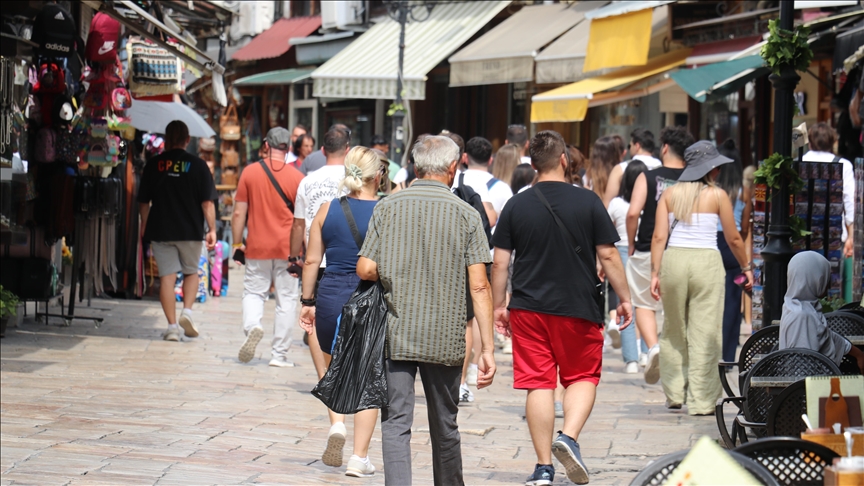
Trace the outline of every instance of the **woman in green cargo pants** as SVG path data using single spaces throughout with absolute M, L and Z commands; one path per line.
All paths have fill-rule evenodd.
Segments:
M 687 148 L 684 155 L 687 166 L 675 185 L 665 191 L 658 203 L 655 230 L 652 241 L 652 295 L 657 300 L 662 296 L 666 322 L 660 341 L 660 374 L 668 409 L 680 409 L 686 402 L 689 415 L 713 415 L 716 401 L 722 394 L 717 365 L 722 353 L 722 322 L 725 291 L 725 271 L 717 244 L 717 223 L 721 223 L 728 244 L 739 263 L 746 278 L 745 289 L 751 289 L 753 277 L 740 234 L 736 229 L 732 206 L 728 195 L 713 182 L 719 171 L 719 166 L 733 161 L 719 154 L 711 142 L 699 141 Z

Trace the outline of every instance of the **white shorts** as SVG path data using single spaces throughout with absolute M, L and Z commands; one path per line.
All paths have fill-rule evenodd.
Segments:
M 656 311 L 662 311 L 662 305 L 660 301 L 655 301 L 650 292 L 651 278 L 651 252 L 646 252 L 636 251 L 628 260 L 626 266 L 626 276 L 631 295 L 631 302 L 634 307 L 650 309 Z
M 203 241 L 171 241 L 167 242 L 151 242 L 151 250 L 158 266 L 159 276 L 162 277 L 175 274 L 182 271 L 182 275 L 197 275 L 203 245 Z

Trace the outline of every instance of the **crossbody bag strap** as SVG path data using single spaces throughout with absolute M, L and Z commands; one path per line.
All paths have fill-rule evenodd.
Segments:
M 587 264 L 581 256 L 582 250 L 581 246 L 579 246 L 575 238 L 572 234 L 566 227 L 558 216 L 554 211 L 548 201 L 536 185 L 533 189 L 539 200 L 540 200 L 550 213 L 563 234 L 570 244 L 576 254 L 577 259 L 594 279 L 599 282 L 595 269 L 589 268 Z
M 679 222 L 677 218 L 673 220 L 673 221 L 670 228 L 669 233 L 667 236 L 667 241 L 665 246 L 664 249 L 668 248 L 669 242 L 672 233 Z
M 346 196 L 343 196 L 338 199 L 342 208 L 350 230 L 357 246 L 358 250 L 362 250 L 364 240 L 361 236 Z
M 293 214 L 294 212 L 294 205 L 291 200 L 287 197 L 280 186 L 269 168 L 264 160 L 259 161 L 262 167 L 272 184 L 274 188 L 285 203 L 289 210 Z

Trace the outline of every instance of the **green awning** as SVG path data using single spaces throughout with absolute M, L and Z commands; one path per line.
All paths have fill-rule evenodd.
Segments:
M 725 96 L 736 91 L 750 81 L 770 72 L 764 65 L 764 60 L 758 55 L 753 55 L 744 58 L 710 64 L 694 69 L 682 69 L 675 72 L 670 75 L 678 85 L 697 101 L 702 102 L 709 98 L 716 98 Z
M 294 83 L 308 78 L 315 69 L 286 69 L 256 74 L 239 79 L 234 82 L 234 86 L 252 86 L 275 85 L 281 85 Z

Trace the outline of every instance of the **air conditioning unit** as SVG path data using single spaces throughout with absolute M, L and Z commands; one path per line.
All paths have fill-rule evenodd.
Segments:
M 346 28 L 350 26 L 355 26 L 362 25 L 364 20 L 364 2 L 359 0 L 342 0 L 338 1 L 327 1 L 321 2 L 322 28 L 325 30 L 334 29 L 351 30 Z

